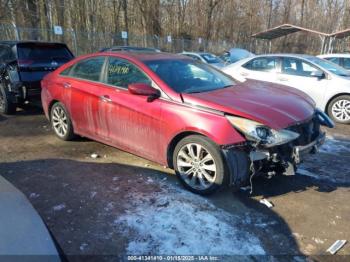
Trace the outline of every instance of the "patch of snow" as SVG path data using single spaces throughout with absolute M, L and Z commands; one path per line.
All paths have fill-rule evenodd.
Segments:
M 104 207 L 105 212 L 106 210 L 107 212 L 112 210 L 114 206 L 114 203 L 113 202 L 109 202 L 105 208 Z
M 34 199 L 39 197 L 41 195 L 36 193 L 31 193 L 29 196 L 29 198 Z
M 348 152 L 350 152 L 350 141 L 339 140 L 331 136 L 327 136 L 327 137 L 324 144 L 321 146 L 319 152 L 323 153 L 332 154 L 338 154 Z
M 254 226 L 260 228 L 266 228 L 270 226 L 273 226 L 279 224 L 275 221 L 269 221 L 271 222 L 259 223 L 254 223 Z
M 298 168 L 297 173 L 297 174 L 310 177 L 314 178 L 319 179 L 319 176 L 318 175 L 307 170 L 306 169 Z
M 302 168 L 298 168 L 297 171 L 296 175 L 301 175 L 306 176 L 319 180 L 327 180 L 335 183 L 338 182 L 337 180 L 332 178 L 328 176 L 325 176 L 323 177 L 317 174 L 311 172 L 307 170 Z
M 110 187 L 111 190 L 115 192 L 119 191 L 120 187 L 118 186 L 114 187 Z
M 65 207 L 66 209 L 66 205 L 63 203 L 64 204 L 57 205 L 53 207 L 53 210 L 56 211 L 60 211 L 64 209 Z
M 80 250 L 82 251 L 86 250 L 84 249 L 89 245 L 86 243 L 82 243 L 80 246 Z
M 149 177 L 146 182 L 148 184 L 150 184 L 154 182 L 154 180 L 153 179 Z
M 90 198 L 92 199 L 96 196 L 97 192 L 95 191 L 94 191 L 90 193 Z
M 260 255 L 265 254 L 264 250 L 258 238 L 245 230 L 241 227 L 242 219 L 216 207 L 204 198 L 172 187 L 166 190 L 162 188 L 161 192 L 150 194 L 134 193 L 130 193 L 131 204 L 125 214 L 113 221 L 117 227 L 129 240 L 126 252 L 129 255 L 151 254 L 170 255 L 200 255 L 204 254 L 215 255 Z

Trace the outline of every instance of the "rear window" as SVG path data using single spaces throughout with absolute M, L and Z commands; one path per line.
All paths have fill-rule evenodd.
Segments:
M 201 55 L 207 63 L 211 64 L 216 63 L 220 63 L 222 62 L 219 58 L 212 54 L 208 53 L 204 54 L 201 54 Z
M 56 45 L 34 44 L 29 44 L 31 45 L 25 44 L 27 45 L 18 45 L 17 50 L 18 54 L 18 58 L 22 60 L 39 61 L 51 61 L 53 60 L 57 62 L 66 62 L 70 61 L 73 57 L 72 55 L 66 46 L 62 45 Z

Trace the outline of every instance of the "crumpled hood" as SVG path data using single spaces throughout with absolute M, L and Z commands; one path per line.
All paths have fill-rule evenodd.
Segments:
M 209 92 L 186 94 L 182 94 L 185 103 L 187 103 L 220 111 L 230 114 L 247 118 L 261 123 L 277 130 L 301 122 L 308 119 L 314 114 L 315 104 L 313 100 L 303 92 L 293 88 L 267 82 L 252 80 L 248 80 L 243 83 L 238 83 L 234 86 Z

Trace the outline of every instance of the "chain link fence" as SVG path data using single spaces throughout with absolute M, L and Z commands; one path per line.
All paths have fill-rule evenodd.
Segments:
M 0 40 L 34 40 L 41 41 L 62 42 L 66 43 L 75 54 L 78 55 L 95 52 L 103 48 L 112 46 L 125 45 L 144 47 L 151 47 L 159 49 L 163 51 L 175 53 L 185 51 L 205 51 L 212 52 L 216 54 L 220 54 L 229 49 L 235 46 L 234 43 L 225 40 L 209 41 L 201 38 L 199 39 L 182 39 L 172 38 L 168 36 L 163 37 L 157 36 L 145 36 L 129 34 L 127 39 L 122 38 L 122 32 L 89 32 L 75 31 L 72 29 L 67 29 L 63 28 L 62 34 L 56 34 L 54 29 L 20 27 L 10 24 L 0 24 Z

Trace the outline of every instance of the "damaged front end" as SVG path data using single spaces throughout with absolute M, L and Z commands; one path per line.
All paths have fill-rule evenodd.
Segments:
M 312 154 L 316 153 L 325 140 L 325 133 L 321 131 L 320 126 L 334 127 L 332 120 L 325 114 L 319 110 L 316 110 L 313 116 L 308 120 L 278 131 L 270 128 L 257 122 L 242 118 L 229 116 L 227 118 L 235 128 L 245 136 L 247 140 L 245 144 L 227 146 L 223 147 L 223 152 L 227 160 L 227 164 L 231 175 L 230 185 L 240 187 L 248 184 L 255 175 L 262 175 L 270 178 L 277 174 L 294 175 L 296 166 L 302 161 L 307 154 Z

